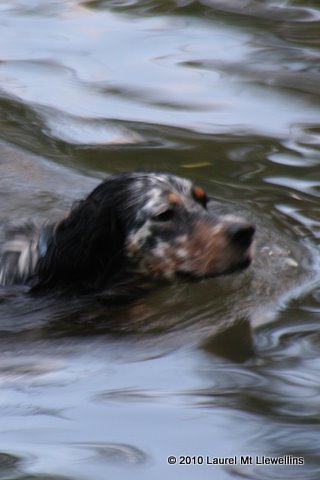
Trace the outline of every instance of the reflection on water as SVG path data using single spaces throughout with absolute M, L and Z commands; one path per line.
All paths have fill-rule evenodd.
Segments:
M 49 0 L 1 1 L 1 34 L 6 40 L 0 47 L 0 221 L 59 218 L 74 201 L 92 189 L 107 173 L 142 167 L 154 167 L 189 177 L 209 191 L 211 210 L 242 215 L 257 225 L 256 259 L 250 269 L 240 275 L 159 290 L 134 305 L 110 307 L 99 299 L 30 297 L 24 288 L 0 291 L 0 479 L 21 480 L 136 478 L 214 478 L 282 479 L 289 478 L 318 479 L 320 467 L 319 408 L 319 257 L 318 253 L 319 223 L 320 100 L 319 96 L 320 12 L 317 0 L 299 1 L 151 0 Z M 213 456 L 296 456 L 304 458 L 304 466 L 282 465 L 167 465 L 168 455 Z

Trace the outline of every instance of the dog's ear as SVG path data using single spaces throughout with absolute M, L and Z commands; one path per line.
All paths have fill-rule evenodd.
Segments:
M 34 289 L 48 286 L 73 284 L 73 285 L 97 287 L 102 282 L 116 274 L 121 269 L 123 260 L 123 250 L 125 239 L 125 228 L 119 207 L 108 188 L 107 181 L 100 185 L 84 200 L 75 205 L 67 218 L 61 221 L 56 227 L 45 254 L 39 261 L 36 273 L 37 280 Z

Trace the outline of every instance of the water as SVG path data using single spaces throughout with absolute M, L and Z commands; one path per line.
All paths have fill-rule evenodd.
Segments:
M 166 288 L 155 292 L 132 307 L 110 308 L 74 298 L 62 301 L 52 297 L 30 298 L 22 288 L 0 292 L 0 478 L 14 480 L 137 478 L 236 479 L 319 479 L 320 464 L 319 403 L 320 397 L 319 275 L 320 109 L 320 12 L 317 0 L 259 1 L 141 1 L 3 0 L 0 4 L 1 45 L 0 50 L 0 221 L 59 218 L 77 198 L 90 191 L 107 173 L 152 166 L 191 178 L 214 198 L 211 209 L 242 214 L 257 225 L 257 249 L 255 262 L 247 272 L 228 278 Z M 304 464 L 271 466 L 258 464 L 256 457 L 302 457 Z M 236 457 L 237 464 L 208 465 L 207 457 Z M 179 465 L 179 456 L 190 456 L 203 465 Z M 253 457 L 252 465 L 240 465 L 241 455 Z M 177 465 L 168 465 L 167 456 L 176 455 Z

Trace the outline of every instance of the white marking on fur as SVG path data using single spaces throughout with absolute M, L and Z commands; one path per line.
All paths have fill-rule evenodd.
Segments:
M 159 258 L 165 259 L 167 255 L 167 253 L 169 246 L 168 244 L 163 242 L 159 242 L 157 246 L 153 249 L 152 248 L 152 253 Z
M 185 259 L 188 258 L 188 252 L 187 250 L 183 248 L 179 248 L 176 252 L 177 257 L 181 259 Z
M 247 224 L 247 221 L 242 217 L 237 216 L 230 214 L 226 215 L 225 215 L 219 220 L 222 221 L 223 223 L 238 224 Z
M 151 222 L 147 221 L 141 228 L 135 231 L 129 235 L 127 241 L 127 245 L 129 245 L 128 254 L 129 258 L 135 255 L 136 251 L 140 249 L 144 242 L 151 234 L 150 225 L 151 227 Z

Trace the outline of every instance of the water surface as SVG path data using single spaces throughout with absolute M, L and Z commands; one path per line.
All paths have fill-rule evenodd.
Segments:
M 320 394 L 319 279 L 318 241 L 320 233 L 319 213 L 320 111 L 320 11 L 317 1 L 162 1 L 2 0 L 0 7 L 1 44 L 0 49 L 0 222 L 61 217 L 74 201 L 91 190 L 106 174 L 142 167 L 155 167 L 188 177 L 204 187 L 213 198 L 210 209 L 246 216 L 257 225 L 257 253 L 251 269 L 236 276 L 158 290 L 136 305 L 111 308 L 80 299 L 30 298 L 24 288 L 0 291 L 0 479 L 21 480 L 135 478 L 238 479 L 319 479 L 320 462 L 319 407 Z M 272 456 L 303 457 L 303 466 L 233 465 L 167 465 L 168 455 L 209 457 Z

